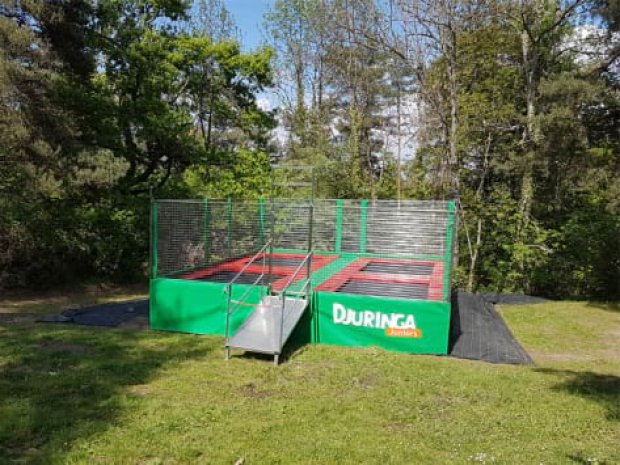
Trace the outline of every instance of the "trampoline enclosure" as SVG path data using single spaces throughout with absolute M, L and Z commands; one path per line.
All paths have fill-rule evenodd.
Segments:
M 386 201 L 324 200 L 306 201 L 275 199 L 252 201 L 208 200 L 157 200 L 152 203 L 151 260 L 151 326 L 156 329 L 206 334 L 222 334 L 227 311 L 226 286 L 242 270 L 233 290 L 239 298 L 247 294 L 244 310 L 237 313 L 234 324 L 239 325 L 262 297 L 281 290 L 310 249 L 314 253 L 310 273 L 309 306 L 292 336 L 299 343 L 322 343 L 351 346 L 378 346 L 386 349 L 414 353 L 447 353 L 450 316 L 450 283 L 456 207 L 452 201 Z M 308 271 L 302 271 L 290 284 L 290 292 L 300 289 Z M 267 245 L 265 252 L 255 255 Z

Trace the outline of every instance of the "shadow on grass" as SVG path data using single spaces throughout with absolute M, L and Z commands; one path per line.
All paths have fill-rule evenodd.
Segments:
M 77 440 L 93 437 L 118 421 L 121 416 L 139 407 L 141 400 L 140 386 L 152 380 L 160 369 L 169 364 L 203 356 L 213 349 L 207 341 L 201 341 L 193 337 L 153 333 L 59 327 L 44 325 L 17 325 L 0 328 L 0 463 L 48 463 L 62 460 L 63 456 L 71 450 Z
M 592 307 L 598 309 L 610 312 L 620 313 L 620 302 L 601 302 L 591 301 L 587 303 L 587 307 Z
M 293 340 L 294 341 L 289 340 L 285 345 L 279 359 L 279 364 L 287 363 L 295 356 L 303 352 L 308 347 L 308 343 L 301 342 Z M 232 358 L 239 358 L 251 360 L 256 360 L 274 363 L 274 355 L 247 351 L 235 353 L 233 350 Z
M 607 409 L 606 418 L 613 421 L 620 421 L 620 376 L 601 374 L 588 371 L 581 372 L 570 370 L 562 370 L 547 368 L 535 368 L 534 371 L 541 373 L 555 375 L 566 379 L 553 386 L 553 389 L 567 392 L 599 403 Z

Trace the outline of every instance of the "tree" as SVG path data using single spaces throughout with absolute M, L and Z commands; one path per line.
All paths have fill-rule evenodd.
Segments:
M 267 132 L 273 125 L 273 117 L 256 106 L 256 94 L 271 83 L 270 50 L 244 55 L 235 41 L 221 41 L 187 26 L 187 3 L 181 0 L 88 2 L 84 0 L 64 2 L 48 1 L 5 2 L 0 10 L 0 90 L 2 127 L 0 131 L 0 201 L 4 212 L 0 219 L 0 286 L 39 282 L 48 269 L 55 269 L 54 279 L 70 279 L 74 276 L 134 277 L 143 273 L 148 242 L 148 192 L 154 189 L 161 195 L 190 195 L 205 188 L 189 184 L 183 175 L 198 164 L 225 162 L 232 169 L 266 158 Z M 200 135 L 200 121 L 207 113 L 212 130 L 210 139 Z M 216 34 L 226 34 L 226 20 Z M 208 95 L 197 113 L 201 95 Z M 205 77 L 205 63 L 212 67 Z M 46 284 L 54 284 L 48 275 Z

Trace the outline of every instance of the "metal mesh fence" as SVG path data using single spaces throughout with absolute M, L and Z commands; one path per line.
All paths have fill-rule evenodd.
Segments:
M 273 234 L 272 235 L 274 248 L 304 251 L 308 250 L 311 231 L 310 217 L 312 205 L 310 202 L 279 199 L 267 202 L 267 216 L 272 223 Z
M 447 202 L 420 202 L 412 201 L 404 202 L 382 201 L 369 204 L 367 215 L 367 234 L 366 251 L 373 253 L 384 253 L 415 256 L 424 255 L 443 256 L 446 250 L 446 232 L 448 217 Z
M 266 228 L 263 204 L 258 202 L 235 201 L 187 200 L 159 200 L 154 203 L 153 225 L 154 247 L 152 260 L 155 265 L 153 275 L 158 276 L 168 276 L 203 268 L 209 268 L 224 262 L 256 252 L 263 244 L 266 239 Z
M 205 209 L 204 202 L 177 201 L 171 202 L 162 201 L 157 204 L 154 235 L 157 239 L 155 243 L 156 250 L 153 259 L 157 264 L 157 275 L 165 275 L 189 268 L 195 267 L 205 263 Z
M 442 201 L 394 201 L 322 200 L 310 201 L 285 199 L 255 201 L 209 200 L 160 200 L 153 203 L 153 276 L 175 276 L 203 279 L 211 269 L 220 274 L 213 274 L 214 281 L 234 272 L 271 240 L 271 263 L 275 280 L 277 272 L 286 274 L 311 248 L 318 255 L 312 283 L 316 289 L 333 292 L 374 290 L 381 296 L 395 289 L 398 295 L 425 295 L 429 300 L 449 297 L 453 233 L 455 217 L 454 204 Z M 321 254 L 332 257 L 321 261 Z M 408 285 L 412 288 L 408 291 L 400 288 Z

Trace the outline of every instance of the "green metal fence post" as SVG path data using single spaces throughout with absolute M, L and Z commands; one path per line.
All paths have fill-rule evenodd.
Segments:
M 456 208 L 455 201 L 451 200 L 448 204 L 448 214 L 446 234 L 445 242 L 444 261 L 443 292 L 443 297 L 444 301 L 450 300 L 451 286 L 452 260 L 453 260 L 453 246 L 454 232 Z
M 227 256 L 231 258 L 232 242 L 232 211 L 233 209 L 232 198 L 228 197 L 227 200 Z
M 208 199 L 204 199 L 204 207 L 203 230 L 203 243 L 204 257 L 203 262 L 209 262 L 209 249 L 210 245 L 209 241 L 210 231 L 210 216 L 209 203 Z
M 366 253 L 367 237 L 367 216 L 368 200 L 362 200 L 360 204 L 360 226 L 359 249 L 359 253 Z
M 153 279 L 157 278 L 158 272 L 158 204 L 154 199 L 151 203 L 151 275 Z
M 265 205 L 264 198 L 259 198 L 258 203 L 259 201 L 259 241 L 261 246 L 265 244 L 266 240 L 265 239 Z
M 335 234 L 336 232 L 335 243 L 335 252 L 341 252 L 342 242 L 342 236 L 343 214 L 343 200 L 339 199 L 340 200 L 336 200 L 336 229 Z

